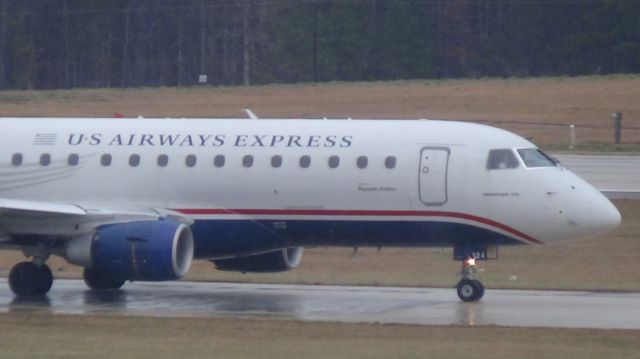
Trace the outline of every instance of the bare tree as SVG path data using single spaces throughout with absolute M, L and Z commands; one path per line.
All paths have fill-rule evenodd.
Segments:
M 251 57 L 251 29 L 250 25 L 251 5 L 251 0 L 244 0 L 242 5 L 243 9 L 243 28 L 242 32 L 243 40 L 243 84 L 247 86 L 251 84 L 250 71 Z
M 5 73 L 6 73 L 5 64 L 5 59 L 7 51 L 6 42 L 6 38 L 7 34 L 6 27 L 7 14 L 6 0 L 0 0 L 0 89 L 7 87 Z
M 130 3 L 127 3 L 125 11 L 125 19 L 123 37 L 122 53 L 121 62 L 121 86 L 124 87 L 128 86 L 131 83 L 128 79 L 130 75 L 129 70 L 129 54 L 130 30 L 131 14 Z

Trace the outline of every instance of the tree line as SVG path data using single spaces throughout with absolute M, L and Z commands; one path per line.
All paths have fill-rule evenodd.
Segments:
M 640 1 L 630 0 L 249 0 L 0 0 L 0 89 L 36 89 L 90 87 L 185 86 L 196 84 L 205 75 L 208 84 L 228 85 L 330 81 L 361 81 L 425 78 L 493 77 L 574 75 L 640 72 Z

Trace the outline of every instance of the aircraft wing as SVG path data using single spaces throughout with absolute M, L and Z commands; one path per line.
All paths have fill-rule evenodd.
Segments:
M 149 208 L 137 206 L 101 206 L 66 203 L 58 203 L 43 201 L 28 201 L 0 198 L 0 241 L 8 239 L 10 235 L 38 235 L 55 237 L 64 236 L 73 236 L 92 232 L 100 225 L 138 221 L 168 219 L 189 225 L 194 222 L 190 217 L 174 211 L 160 208 Z
M 9 199 L 0 199 L 0 216 L 6 215 L 17 214 L 21 213 L 26 215 L 30 214 L 57 215 L 82 216 L 86 215 L 86 211 L 78 206 L 70 204 L 62 204 L 46 202 L 28 201 Z

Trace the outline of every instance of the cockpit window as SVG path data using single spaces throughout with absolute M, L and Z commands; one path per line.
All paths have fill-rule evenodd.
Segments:
M 487 166 L 488 170 L 505 169 L 511 169 L 516 168 L 520 165 L 515 155 L 512 150 L 508 149 L 496 149 L 490 151 Z
M 538 149 L 519 149 L 518 152 L 523 161 L 528 168 L 547 167 L 556 167 L 557 162 L 543 152 Z

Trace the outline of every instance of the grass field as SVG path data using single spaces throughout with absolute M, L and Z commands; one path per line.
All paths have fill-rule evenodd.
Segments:
M 601 126 L 601 129 L 578 129 L 578 139 L 593 141 L 583 144 L 600 150 L 633 149 L 640 150 L 640 76 L 593 77 L 478 80 L 424 80 L 366 83 L 341 83 L 239 87 L 211 87 L 132 89 L 106 89 L 0 92 L 0 116 L 112 116 L 116 111 L 128 115 L 191 117 L 245 116 L 241 109 L 249 107 L 262 117 L 284 117 L 425 118 L 439 118 L 494 121 L 557 149 L 566 148 L 566 132 L 558 128 L 529 124 L 577 124 L 581 126 Z M 502 248 L 499 261 L 487 262 L 481 275 L 488 287 L 624 290 L 640 290 L 640 281 L 635 276 L 636 258 L 640 257 L 640 204 L 632 201 L 618 201 L 624 217 L 622 228 L 606 238 L 557 246 Z M 450 286 L 457 281 L 458 265 L 451 261 L 451 250 L 407 249 L 361 250 L 352 258 L 350 249 L 318 249 L 307 250 L 302 265 L 296 271 L 273 275 L 243 275 L 217 272 L 210 263 L 197 263 L 187 278 L 194 280 L 219 280 L 341 284 L 420 285 Z M 623 132 L 624 144 L 620 147 L 613 146 L 610 114 L 615 111 L 624 112 L 624 126 L 639 128 Z M 79 277 L 79 271 L 58 260 L 52 262 L 56 277 Z M 0 251 L 0 275 L 5 274 L 21 256 Z
M 500 260 L 481 263 L 479 276 L 488 288 L 521 288 L 640 291 L 640 280 L 637 275 L 637 262 L 640 257 L 640 201 L 622 200 L 615 202 L 623 214 L 622 226 L 606 237 L 579 242 L 540 246 L 500 247 Z M 452 287 L 459 279 L 459 264 L 453 261 L 451 249 L 413 249 L 391 248 L 379 251 L 369 248 L 360 248 L 354 257 L 352 248 L 314 248 L 306 250 L 301 265 L 291 272 L 271 274 L 246 274 L 217 271 L 210 262 L 196 261 L 186 280 L 215 281 L 324 284 Z M 49 263 L 57 278 L 81 278 L 81 269 L 67 264 L 59 258 L 52 258 Z M 19 253 L 2 251 L 0 255 L 0 275 L 6 276 L 11 267 L 23 258 Z
M 110 117 L 117 112 L 130 117 L 245 117 L 242 108 L 250 108 L 261 117 L 431 118 L 487 121 L 520 134 L 551 150 L 565 150 L 568 143 L 568 125 L 577 124 L 578 150 L 640 152 L 640 76 L 486 80 L 425 80 L 371 83 L 342 83 L 224 88 L 215 87 L 0 92 L 0 116 L 53 116 Z M 340 358 L 566 358 L 640 358 L 640 331 L 623 331 L 519 328 L 380 325 L 294 322 L 296 321 L 109 317 L 51 315 L 17 311 L 0 315 L 0 358 L 209 358 L 213 357 L 240 358 L 274 357 L 283 358 L 331 357 Z M 482 263 L 480 277 L 488 288 L 530 288 L 640 291 L 637 266 L 640 255 L 640 201 L 615 201 L 624 217 L 621 228 L 603 238 L 561 245 L 501 248 L 500 260 Z M 459 264 L 452 261 L 450 249 L 360 249 L 354 257 L 350 248 L 316 248 L 306 250 L 301 267 L 283 274 L 249 275 L 219 272 L 208 262 L 197 262 L 186 279 L 195 280 L 453 287 L 458 279 Z M 56 277 L 80 278 L 80 270 L 54 258 L 50 263 Z M 611 112 L 623 112 L 623 144 L 614 146 Z M 0 252 L 0 275 L 6 275 L 13 264 L 21 260 L 19 252 Z
M 615 201 L 624 217 L 621 227 L 606 237 L 579 242 L 542 246 L 500 247 L 500 260 L 481 263 L 479 277 L 488 288 L 573 289 L 579 290 L 640 291 L 640 281 L 635 270 L 640 253 L 640 201 Z M 214 270 L 211 264 L 203 262 L 197 263 L 188 278 L 198 280 L 303 283 L 421 286 L 451 287 L 459 280 L 459 263 L 452 261 L 452 249 L 383 249 L 379 252 L 375 249 L 360 249 L 352 258 L 352 249 L 319 249 L 307 250 L 300 267 L 290 272 L 278 274 L 247 274 L 225 273 Z
M 16 91 L 0 92 L 0 116 L 53 116 L 110 117 L 117 112 L 132 117 L 140 115 L 147 117 L 247 117 L 241 109 L 250 108 L 261 117 L 413 118 L 451 119 L 488 121 L 532 139 L 539 144 L 566 148 L 569 136 L 568 127 L 544 126 L 550 124 L 577 125 L 577 141 L 588 149 L 598 144 L 613 143 L 612 112 L 623 112 L 623 145 L 604 149 L 640 151 L 640 76 L 622 76 L 559 78 L 452 80 L 423 80 L 365 83 L 335 83 L 241 87 L 202 87 L 180 88 L 61 90 L 55 91 Z
M 539 329 L 489 327 L 482 328 L 466 327 L 320 323 L 270 320 L 182 319 L 55 315 L 0 314 L 0 349 L 2 358 L 151 358 L 155 359 L 170 358 L 370 358 L 521 358 L 570 358 L 591 359 L 638 358 L 640 351 L 640 331 L 615 330 Z

